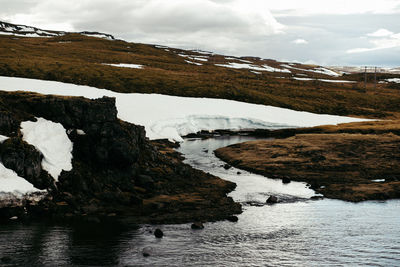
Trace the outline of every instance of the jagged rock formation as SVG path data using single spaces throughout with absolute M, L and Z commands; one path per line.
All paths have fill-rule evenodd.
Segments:
M 118 119 L 114 98 L 106 98 L 92 100 L 76 97 L 45 96 L 31 93 L 12 93 L 0 92 L 0 134 L 11 137 L 0 145 L 0 161 L 7 167 L 14 170 L 37 188 L 50 190 L 49 197 L 40 202 L 39 206 L 25 208 L 34 216 L 65 218 L 67 217 L 104 216 L 109 214 L 126 215 L 138 222 L 183 222 L 197 220 L 208 220 L 223 219 L 232 214 L 240 212 L 240 206 L 225 195 L 235 188 L 235 184 L 228 182 L 194 169 L 182 163 L 179 155 L 162 142 L 151 144 L 145 137 L 144 127 L 127 123 Z M 23 141 L 19 129 L 20 122 L 28 120 L 35 120 L 35 117 L 42 117 L 48 120 L 61 123 L 67 130 L 68 135 L 74 145 L 73 152 L 73 168 L 70 172 L 63 171 L 55 185 L 52 179 L 41 166 L 42 155 L 31 146 Z M 8 211 L 7 216 L 13 215 Z

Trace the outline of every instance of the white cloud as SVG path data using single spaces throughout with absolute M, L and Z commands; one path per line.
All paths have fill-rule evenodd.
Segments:
M 378 1 L 374 0 L 338 0 L 332 1 L 310 0 L 280 0 L 278 1 L 268 1 L 270 10 L 277 16 L 304 16 L 320 14 L 364 14 L 368 13 L 375 14 L 389 14 L 400 13 L 400 4 L 398 0 L 382 0 Z
M 347 53 L 351 54 L 354 53 L 360 53 L 373 51 L 393 48 L 400 47 L 400 33 L 395 34 L 385 29 L 381 29 L 373 33 L 367 34 L 367 36 L 374 38 L 368 41 L 372 46 L 373 47 L 365 48 L 356 48 L 348 50 L 347 49 Z
M 307 41 L 303 39 L 298 39 L 291 41 L 296 44 L 308 44 L 308 41 Z
M 332 1 L 310 0 L 281 0 L 277 1 L 255 0 L 115 0 L 14 0 L 10 1 L 0 0 L 0 19 L 19 24 L 26 24 L 46 29 L 73 31 L 89 30 L 110 33 L 119 38 L 135 42 L 159 44 L 189 49 L 196 48 L 212 51 L 223 54 L 241 56 L 249 55 L 275 59 L 288 58 L 304 61 L 309 59 L 330 64 L 352 63 L 353 58 L 359 62 L 374 60 L 375 64 L 387 64 L 398 65 L 400 52 L 385 47 L 398 47 L 400 27 L 398 20 L 400 12 L 400 0 L 338 0 Z M 380 54 L 385 56 L 376 56 L 377 53 L 369 54 L 368 60 L 361 52 L 380 50 Z M 308 42 L 296 41 L 297 37 Z M 308 49 L 304 49 L 306 43 Z
M 367 36 L 374 37 L 384 37 L 393 35 L 394 33 L 386 29 L 380 29 L 372 33 L 367 34 Z
M 100 0 L 96 1 L 88 0 L 55 1 L 51 0 L 33 0 L 30 7 L 4 17 L 12 23 L 31 25 L 46 29 L 53 29 L 69 31 L 78 31 L 87 30 L 107 32 L 126 40 L 161 44 L 186 48 L 197 48 L 220 51 L 237 52 L 244 47 L 250 47 L 255 40 L 264 40 L 268 36 L 284 33 L 285 26 L 278 22 L 270 12 L 266 1 L 260 0 L 252 0 L 250 5 L 246 0 L 150 0 L 116 0 L 112 1 Z M 3 13 L 0 9 L 0 18 Z

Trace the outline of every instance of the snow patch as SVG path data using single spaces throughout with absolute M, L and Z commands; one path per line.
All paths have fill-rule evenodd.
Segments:
M 68 171 L 72 170 L 72 153 L 73 145 L 67 135 L 64 127 L 59 123 L 55 123 L 42 118 L 37 118 L 37 122 L 27 121 L 21 123 L 21 132 L 23 135 L 23 140 L 34 146 L 43 154 L 42 167 L 57 181 L 62 170 Z
M 136 64 L 127 64 L 123 63 L 115 64 L 103 63 L 101 64 L 111 66 L 117 67 L 128 68 L 141 69 L 145 66 L 142 65 Z
M 41 191 L 43 191 L 34 187 L 33 185 L 23 178 L 19 177 L 13 170 L 6 168 L 0 161 L 0 195 L 2 195 L 6 193 L 10 193 L 14 197 L 20 197 L 25 194 L 30 193 Z M 11 198 L 11 196 L 8 197 Z
M 239 69 L 247 69 L 256 71 L 260 71 L 277 72 L 291 73 L 291 71 L 286 69 L 280 69 L 271 67 L 267 65 L 260 66 L 252 65 L 245 63 L 230 63 L 226 64 L 214 64 L 217 66 L 230 68 Z
M 76 130 L 76 131 L 78 135 L 86 135 L 86 134 L 83 130 L 79 129 Z
M 309 78 L 297 77 L 293 77 L 294 80 L 307 81 L 311 81 L 316 79 Z
M 319 81 L 331 83 L 357 83 L 356 81 L 340 80 L 335 80 L 319 79 L 308 78 L 298 77 L 293 77 L 294 80 L 307 81 Z
M 186 60 L 185 61 L 186 63 L 193 64 L 199 66 L 204 65 L 200 63 L 199 63 Z
M 0 135 L 0 145 L 2 143 L 9 138 L 9 137 L 2 135 Z
M 207 62 L 208 60 L 208 58 L 199 57 L 195 57 L 192 59 L 199 61 Z
M 389 78 L 391 79 L 387 79 L 384 81 L 395 83 L 400 83 L 400 78 Z
M 291 71 L 287 69 L 282 69 L 271 67 L 267 65 L 263 65 L 263 69 L 264 67 L 266 71 L 273 72 L 291 73 Z
M 328 115 L 323 115 L 270 106 L 253 104 L 236 101 L 221 99 L 182 97 L 155 94 L 119 93 L 108 90 L 58 82 L 0 76 L 0 89 L 4 91 L 17 91 L 22 89 L 43 94 L 56 94 L 66 96 L 81 96 L 93 99 L 100 98 L 104 96 L 115 97 L 119 118 L 128 122 L 145 126 L 146 136 L 152 139 L 166 138 L 177 141 L 182 141 L 181 136 L 203 130 L 257 128 L 277 129 L 295 127 L 309 127 L 321 125 L 362 121 L 366 121 L 365 119 Z
M 284 67 L 301 71 L 317 73 L 326 75 L 334 77 L 338 77 L 341 75 L 336 72 L 326 68 L 320 67 L 319 67 L 312 69 L 304 69 L 291 66 L 294 64 L 281 64 L 282 67 Z

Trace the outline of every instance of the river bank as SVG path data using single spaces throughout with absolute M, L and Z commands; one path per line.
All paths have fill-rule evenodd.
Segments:
M 400 158 L 398 153 L 400 146 L 400 138 L 398 134 L 400 129 L 400 123 L 396 120 L 390 121 L 381 121 L 345 124 L 334 126 L 324 126 L 306 129 L 299 129 L 272 131 L 266 136 L 273 136 L 279 139 L 255 141 L 232 145 L 215 151 L 216 155 L 233 166 L 272 178 L 301 181 L 309 183 L 313 189 L 327 197 L 356 202 L 366 200 L 382 200 L 396 198 L 400 198 Z

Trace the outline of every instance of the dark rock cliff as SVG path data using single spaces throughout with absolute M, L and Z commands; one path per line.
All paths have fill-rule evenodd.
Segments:
M 144 127 L 118 120 L 115 99 L 106 97 L 94 100 L 76 97 L 45 96 L 31 93 L 12 93 L 0 92 L 0 134 L 11 137 L 0 145 L 0 160 L 6 167 L 14 170 L 38 188 L 50 190 L 49 196 L 34 207 L 25 207 L 30 216 L 62 218 L 94 216 L 125 215 L 138 222 L 184 222 L 194 220 L 209 220 L 222 219 L 231 214 L 240 212 L 240 206 L 225 195 L 235 188 L 234 184 L 194 169 L 182 163 L 179 155 L 163 142 L 149 142 L 145 137 Z M 36 116 L 62 124 L 67 130 L 68 135 L 74 145 L 73 152 L 73 169 L 68 172 L 63 171 L 56 184 L 46 171 L 41 168 L 42 155 L 32 146 L 24 142 L 19 131 L 20 122 L 27 120 L 35 120 Z

